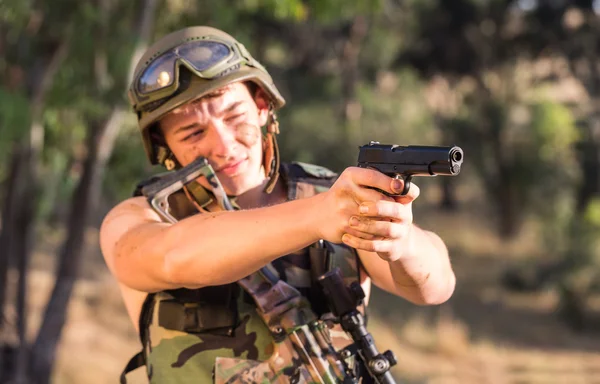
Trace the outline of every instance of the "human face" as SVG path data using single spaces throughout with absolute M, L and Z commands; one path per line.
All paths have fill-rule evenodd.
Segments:
M 235 83 L 221 89 L 213 94 L 191 102 L 171 112 L 160 120 L 160 126 L 166 143 L 180 164 L 184 166 L 201 156 L 206 157 L 214 169 L 227 194 L 237 196 L 263 183 L 266 177 L 262 165 L 263 156 L 261 126 L 266 124 L 268 113 L 268 103 L 260 91 L 254 100 L 247 87 L 241 83 Z M 210 188 L 205 178 L 198 179 L 205 188 Z

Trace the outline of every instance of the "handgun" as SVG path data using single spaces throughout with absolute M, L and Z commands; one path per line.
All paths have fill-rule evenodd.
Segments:
M 373 140 L 370 143 L 359 147 L 358 167 L 375 169 L 391 177 L 404 179 L 404 189 L 400 195 L 407 195 L 412 177 L 417 176 L 435 176 L 439 175 L 454 176 L 459 174 L 462 166 L 464 155 L 463 150 L 457 146 L 426 146 L 414 145 L 404 146 L 389 144 L 382 144 Z

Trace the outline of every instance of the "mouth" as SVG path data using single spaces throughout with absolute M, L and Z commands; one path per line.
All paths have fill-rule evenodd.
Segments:
M 228 163 L 220 167 L 216 170 L 217 173 L 221 173 L 226 175 L 228 176 L 232 176 L 238 173 L 247 160 L 246 158 L 232 162 Z

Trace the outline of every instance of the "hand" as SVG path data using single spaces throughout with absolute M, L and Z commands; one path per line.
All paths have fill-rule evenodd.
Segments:
M 343 243 L 358 249 L 375 252 L 383 259 L 387 261 L 395 261 L 406 255 L 411 253 L 410 244 L 411 233 L 413 226 L 412 202 L 420 195 L 420 189 L 412 182 L 408 194 L 404 196 L 395 196 L 392 200 L 366 201 L 359 206 L 359 215 L 351 217 L 349 222 L 350 228 L 342 238 Z M 398 189 L 402 190 L 404 184 L 401 180 L 402 186 Z
M 389 177 L 375 170 L 355 167 L 350 167 L 343 172 L 330 190 L 322 194 L 322 203 L 317 208 L 320 215 L 318 230 L 321 237 L 326 240 L 336 243 L 343 242 L 358 249 L 377 252 L 386 260 L 396 259 L 401 256 L 395 249 L 410 230 L 412 223 L 412 212 L 411 203 L 419 195 L 419 188 L 413 183 L 407 196 L 390 197 L 371 188 L 376 188 L 391 194 L 400 194 L 404 186 L 403 181 Z M 366 207 L 366 212 L 361 213 L 358 208 L 362 206 Z

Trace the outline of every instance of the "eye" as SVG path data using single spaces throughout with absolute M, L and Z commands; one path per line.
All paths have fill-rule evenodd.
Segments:
M 224 120 L 227 122 L 232 122 L 237 120 L 244 116 L 246 114 L 243 112 L 237 112 L 239 113 L 235 113 L 229 116 Z
M 195 130 L 188 135 L 183 138 L 182 141 L 188 141 L 192 139 L 200 137 L 206 131 L 203 129 L 199 129 Z

